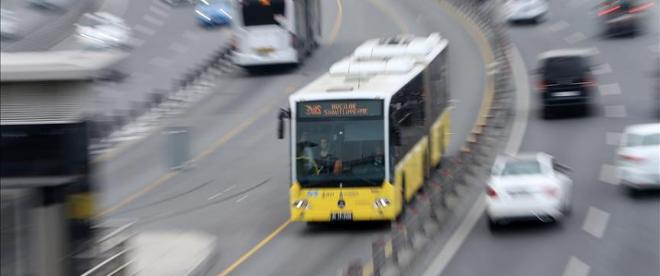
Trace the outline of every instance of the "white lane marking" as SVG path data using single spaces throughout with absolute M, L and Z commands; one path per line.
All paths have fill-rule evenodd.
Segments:
M 164 23 L 164 21 L 153 16 L 149 14 L 145 14 L 143 17 L 143 20 L 156 26 L 162 26 Z
M 236 203 L 239 203 L 248 197 L 248 195 L 245 195 L 240 198 L 236 200 Z
M 608 164 L 602 164 L 599 179 L 602 182 L 613 185 L 618 185 L 619 183 L 619 170 L 618 166 L 616 166 Z
M 611 106 L 606 106 L 604 107 L 605 111 L 605 116 L 611 118 L 620 118 L 625 117 L 627 116 L 626 107 L 623 105 L 609 105 Z
M 155 66 L 161 67 L 166 66 L 172 63 L 172 60 L 161 57 L 155 57 L 150 60 L 149 60 L 148 64 Z
M 618 83 L 615 83 L 611 84 L 599 85 L 599 90 L 602 96 L 618 95 L 621 94 L 621 89 L 619 84 Z
M 599 66 L 594 70 L 593 69 L 593 74 L 600 75 L 607 74 L 612 72 L 612 69 L 610 65 L 606 63 Z
M 167 11 L 154 5 L 152 5 L 149 7 L 149 11 L 162 18 L 168 18 L 170 15 L 171 14 Z
M 216 194 L 208 198 L 208 200 L 212 200 L 228 192 L 233 189 L 237 185 L 233 185 Z
M 609 220 L 610 214 L 604 211 L 594 207 L 589 207 L 585 220 L 581 229 L 597 238 L 602 238 L 604 234 Z
M 511 134 L 508 141 L 505 152 L 511 154 L 516 154 L 520 148 L 527 124 L 529 108 L 529 92 L 527 70 L 517 47 L 512 46 L 509 51 L 511 59 L 511 65 L 513 72 L 513 77 L 516 82 L 516 107 Z M 434 276 L 441 275 L 443 271 L 450 262 L 476 224 L 477 220 L 481 217 L 486 207 L 485 198 L 485 194 L 481 193 L 471 208 L 467 215 L 462 221 L 443 248 L 423 274 L 423 276 Z
M 620 143 L 622 135 L 622 133 L 618 132 L 607 132 L 606 137 L 606 141 L 607 145 L 616 146 L 618 146 Z
M 139 24 L 138 24 L 134 26 L 134 29 L 138 32 L 140 32 L 147 35 L 154 35 L 156 31 L 153 29 L 143 25 Z
M 189 49 L 188 47 L 180 43 L 176 42 L 174 43 L 172 43 L 169 47 L 170 50 L 177 52 L 181 54 L 182 54 L 186 53 Z
M 583 33 L 579 32 L 576 32 L 564 38 L 565 41 L 570 44 L 574 44 L 578 42 L 582 41 L 586 39 L 586 37 Z
M 563 276 L 586 276 L 589 274 L 590 270 L 590 266 L 589 266 L 574 256 L 571 256 L 571 257 L 562 275 Z
M 200 39 L 200 35 L 194 32 L 190 31 L 187 31 L 182 35 L 184 39 L 194 41 L 198 41 Z
M 172 10 L 173 8 L 173 7 L 165 3 L 164 4 L 162 0 L 152 0 L 152 4 L 161 8 L 164 9 L 168 10 Z
M 511 51 L 513 75 L 516 82 L 516 100 L 515 115 L 513 119 L 513 123 L 510 137 L 505 149 L 505 152 L 511 155 L 516 154 L 521 146 L 528 121 L 529 111 L 530 96 L 529 82 L 526 68 L 522 60 L 520 53 L 516 47 L 513 47 Z
M 557 32 L 569 27 L 569 23 L 568 23 L 565 21 L 559 21 L 555 23 L 546 28 L 550 31 L 553 32 Z
M 481 194 L 472 207 L 467 215 L 463 220 L 460 225 L 452 235 L 444 246 L 441 252 L 436 256 L 431 264 L 423 274 L 423 276 L 435 276 L 440 275 L 445 268 L 449 263 L 471 231 L 484 211 L 486 206 L 485 195 Z

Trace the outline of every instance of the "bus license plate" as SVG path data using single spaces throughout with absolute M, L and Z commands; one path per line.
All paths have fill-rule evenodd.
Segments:
M 578 96 L 579 94 L 579 92 L 577 91 L 567 91 L 563 92 L 557 92 L 553 93 L 553 96 L 560 97 L 565 97 Z
M 353 220 L 352 215 L 352 213 L 331 213 L 330 220 L 333 221 L 351 221 Z
M 270 53 L 274 52 L 274 49 L 272 48 L 257 48 L 256 51 L 258 54 L 263 56 L 266 55 L 270 54 Z

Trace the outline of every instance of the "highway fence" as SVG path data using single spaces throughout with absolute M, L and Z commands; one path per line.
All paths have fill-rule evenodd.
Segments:
M 156 129 L 162 126 L 164 121 L 184 112 L 193 104 L 211 93 L 218 77 L 231 71 L 235 68 L 231 61 L 231 49 L 227 44 L 222 44 L 207 58 L 189 69 L 179 78 L 173 81 L 171 89 L 155 89 L 149 93 L 145 102 L 134 103 L 127 111 L 112 116 L 96 115 L 90 118 L 90 150 L 94 156 L 103 153 L 120 143 L 127 141 L 138 139 L 151 133 Z
M 425 188 L 406 209 L 405 214 L 392 225 L 390 233 L 373 241 L 371 255 L 351 261 L 342 273 L 347 276 L 388 275 L 405 275 L 417 255 L 421 253 L 442 227 L 453 210 L 467 194 L 470 188 L 476 188 L 483 181 L 482 177 L 489 169 L 507 134 L 506 129 L 512 114 L 513 98 L 512 75 L 508 56 L 509 40 L 502 23 L 499 19 L 494 1 L 487 2 L 476 0 L 441 0 L 441 4 L 449 11 L 466 20 L 478 28 L 485 39 L 493 56 L 493 62 L 487 65 L 487 82 L 493 89 L 487 90 L 483 100 L 484 105 L 471 132 L 459 152 L 443 161 L 439 169 L 434 170 Z
M 83 250 L 75 253 L 73 257 L 74 261 L 75 275 L 90 276 L 129 275 L 128 271 L 132 261 L 129 256 L 131 252 L 131 248 L 127 244 L 130 239 L 135 235 L 134 225 L 135 221 L 117 220 L 112 221 L 106 221 L 101 224 L 95 225 L 95 229 L 99 237 Z

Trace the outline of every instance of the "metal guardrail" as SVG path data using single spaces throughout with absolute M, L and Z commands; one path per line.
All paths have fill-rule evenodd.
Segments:
M 136 222 L 118 222 L 121 224 L 117 226 L 118 220 L 95 226 L 100 232 L 109 231 L 98 238 L 83 255 L 88 255 L 83 258 L 91 258 L 92 267 L 80 274 L 82 276 L 98 276 L 121 275 L 128 275 L 128 269 L 133 261 L 128 259 L 131 252 L 127 245 L 127 241 L 133 236 L 133 227 Z
M 232 71 L 236 68 L 231 61 L 231 48 L 225 44 L 220 47 L 201 63 L 196 65 L 178 79 L 174 80 L 171 89 L 157 89 L 150 93 L 146 102 L 133 105 L 129 111 L 111 116 L 97 115 L 90 119 L 92 124 L 90 134 L 90 149 L 93 155 L 101 154 L 118 144 L 131 138 L 149 133 L 162 124 L 164 119 L 180 114 L 190 105 L 210 93 L 209 85 L 218 76 Z
M 494 158 L 496 150 L 505 134 L 505 127 L 511 116 L 513 100 L 511 80 L 512 73 L 507 54 L 509 40 L 502 23 L 497 17 L 494 4 L 477 0 L 441 0 L 458 11 L 458 15 L 467 19 L 479 27 L 486 39 L 494 56 L 494 60 L 487 73 L 492 79 L 494 90 L 492 95 L 486 95 L 487 111 L 479 115 L 477 122 L 459 153 L 450 159 L 439 169 L 435 171 L 429 181 L 426 191 L 419 195 L 408 209 L 402 221 L 395 222 L 390 233 L 375 240 L 372 244 L 372 255 L 365 261 L 359 259 L 352 261 L 344 271 L 344 275 L 356 276 L 399 274 L 408 268 L 413 258 L 441 228 L 448 214 L 456 205 L 469 186 L 477 182 L 477 177 L 486 170 Z

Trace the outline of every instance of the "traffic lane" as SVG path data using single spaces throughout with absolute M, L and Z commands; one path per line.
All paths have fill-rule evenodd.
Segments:
M 73 25 L 84 12 L 93 9 L 94 5 L 93 1 L 81 0 L 79 1 L 74 1 L 67 5 L 65 10 L 50 10 L 31 7 L 30 3 L 24 2 L 17 3 L 13 2 L 3 6 L 3 8 L 7 7 L 14 11 L 17 21 L 19 35 L 18 39 L 12 40 L 3 40 L 0 44 L 1 51 L 44 51 L 49 49 L 67 37 L 73 31 Z
M 451 109 L 451 132 L 453 133 L 448 151 L 450 155 L 457 153 L 476 122 L 483 97 L 486 80 L 485 68 L 487 67 L 482 58 L 479 46 L 463 25 L 441 8 L 436 0 L 410 0 L 406 6 L 396 2 L 399 7 L 397 11 L 407 12 L 409 14 L 405 18 L 411 20 L 425 32 L 438 32 L 449 40 L 448 53 L 448 68 L 451 105 L 455 108 Z M 394 5 L 395 1 L 389 1 Z
M 643 121 L 638 118 L 629 118 L 625 120 L 612 120 L 598 115 L 593 117 L 550 121 L 540 120 L 538 116 L 530 117 L 530 122 L 523 147 L 524 151 L 544 151 L 554 155 L 560 161 L 574 168 L 573 180 L 576 184 L 574 195 L 574 214 L 558 227 L 526 227 L 510 229 L 502 234 L 493 235 L 488 231 L 484 220 L 477 225 L 466 242 L 447 269 L 444 275 L 556 275 L 563 272 L 571 256 L 576 256 L 585 263 L 593 265 L 594 275 L 653 275 L 657 275 L 657 262 L 658 210 L 655 202 L 640 204 L 630 202 L 618 189 L 598 181 L 602 163 L 613 159 L 613 149 L 605 143 L 607 130 L 619 129 L 628 124 Z M 513 39 L 518 45 L 529 68 L 535 68 L 537 53 L 554 48 L 564 48 L 557 36 L 546 36 L 543 31 L 537 32 L 538 27 L 519 26 L 511 28 Z M 610 213 L 609 226 L 611 230 L 605 232 L 604 241 L 582 230 L 590 206 L 604 210 L 616 210 L 622 213 L 641 213 L 641 216 L 622 216 L 615 219 Z M 602 96 L 598 101 L 600 105 L 610 105 L 617 101 L 616 97 Z M 614 78 L 627 79 L 629 75 L 622 69 Z M 538 97 L 532 97 L 532 110 L 538 110 Z M 497 254 L 502 248 L 510 248 L 508 255 Z M 613 76 L 598 76 L 605 81 Z M 630 241 L 635 237 L 642 237 L 641 241 Z M 584 41 L 580 46 L 592 46 Z M 614 258 L 619 258 L 615 263 L 610 261 Z M 583 148 L 585 152 L 574 150 Z M 618 64 L 612 63 L 614 69 Z
M 313 54 L 312 59 L 307 62 L 304 67 L 294 71 L 287 71 L 270 75 L 250 76 L 239 70 L 219 77 L 215 83 L 214 93 L 196 105 L 189 111 L 175 119 L 184 122 L 195 131 L 193 135 L 193 155 L 199 155 L 202 150 L 213 149 L 213 144 L 233 134 L 245 119 L 254 117 L 255 111 L 274 106 L 273 102 L 277 102 L 275 95 L 297 88 L 326 71 L 330 64 L 349 53 L 357 42 L 351 42 L 348 46 L 341 42 L 329 47 L 323 47 Z M 120 148 L 118 153 L 98 164 L 101 182 L 104 214 L 110 209 L 117 209 L 119 203 L 134 194 L 144 189 L 149 183 L 153 183 L 168 172 L 161 163 L 153 160 L 163 160 L 162 136 L 152 135 L 136 144 Z M 336 3 L 324 3 L 323 11 L 327 11 L 322 18 L 324 37 L 328 37 L 335 23 Z M 263 115 L 259 119 L 271 121 L 271 117 Z M 242 104 L 247 102 L 251 104 L 247 106 Z M 302 77 L 304 81 L 296 81 Z
M 281 183 L 288 183 L 288 161 L 282 161 L 282 156 L 287 156 L 286 151 L 278 157 L 276 155 L 273 160 L 267 159 L 269 165 L 284 163 L 284 168 L 275 169 L 275 172 L 279 172 L 283 175 L 281 177 L 281 182 L 276 185 L 275 190 L 271 191 L 264 189 L 267 186 L 262 186 L 256 190 L 257 194 L 255 195 L 248 195 L 250 196 L 241 202 L 248 202 L 252 199 L 257 198 L 257 202 L 261 202 L 264 204 L 271 204 L 274 200 L 272 196 L 276 194 L 279 195 L 278 200 L 282 201 L 281 205 L 275 209 L 273 208 L 259 208 L 259 206 L 252 207 L 259 210 L 276 210 L 284 218 L 288 217 L 288 197 L 287 193 L 281 193 Z M 321 67 L 317 62 L 308 62 L 304 69 L 311 67 L 317 67 L 323 70 L 327 70 L 328 65 L 343 56 L 349 53 L 360 43 L 366 38 L 377 37 L 392 33 L 381 33 L 377 32 L 372 35 L 367 34 L 363 37 L 352 38 L 347 40 L 341 39 L 335 44 L 335 47 L 322 49 L 315 55 L 321 57 L 326 57 L 331 52 L 335 52 L 337 56 L 333 58 L 323 59 L 321 63 L 327 63 Z M 171 192 L 178 187 L 185 187 L 179 183 L 194 183 L 194 185 L 202 185 L 210 180 L 203 177 L 196 181 L 180 180 L 174 180 L 164 184 L 152 193 L 147 195 L 139 201 L 147 203 L 161 201 L 165 198 L 170 198 L 178 193 L 176 193 L 165 195 L 161 194 L 160 196 L 156 195 L 161 191 L 166 191 Z M 230 242 L 237 242 L 236 246 L 239 247 L 254 244 L 258 241 L 258 239 L 264 237 L 266 234 L 261 235 L 253 234 L 247 236 L 257 238 L 254 242 L 239 238 L 233 238 L 228 242 L 220 241 L 220 244 L 231 244 Z M 268 221 L 276 217 L 278 222 L 284 221 L 286 219 L 281 219 L 268 213 L 261 212 L 260 215 L 264 216 L 267 218 L 253 216 L 245 221 L 248 223 L 254 223 L 254 221 Z M 483 64 L 479 63 L 479 57 L 474 55 L 470 58 L 462 62 L 466 64 L 476 64 L 476 68 L 472 68 L 471 72 L 481 72 L 483 75 Z M 151 217 L 156 214 L 150 213 L 145 213 L 150 210 L 143 210 L 139 211 L 135 211 L 118 215 L 118 216 L 139 217 Z M 181 205 L 185 205 L 180 198 L 178 198 L 180 202 L 169 202 L 170 206 L 158 206 L 154 209 L 164 210 L 173 209 L 178 209 Z M 460 96 L 466 103 L 477 98 L 477 101 L 481 99 L 480 93 L 465 93 Z M 255 181 L 250 181 L 253 176 L 249 173 L 238 173 L 243 178 L 242 183 L 258 183 L 261 179 L 252 179 Z M 171 222 L 163 222 L 162 227 L 175 227 L 178 225 L 193 225 L 195 224 L 175 222 L 169 221 Z M 240 250 L 235 250 L 230 247 L 225 249 L 221 247 L 221 252 L 236 252 L 236 254 L 246 251 L 248 249 Z M 245 151 L 240 148 L 227 144 L 221 149 L 228 148 L 233 149 L 244 155 Z M 198 203 L 201 199 L 190 193 L 186 193 L 186 198 L 193 198 L 193 202 Z M 237 161 L 232 162 L 248 168 L 255 167 L 255 165 L 250 162 L 243 164 Z M 206 198 L 214 196 L 213 195 L 204 190 L 204 193 L 201 189 L 194 191 L 207 197 Z M 363 244 L 356 244 L 360 248 L 367 248 L 371 240 L 365 240 Z M 215 187 L 220 192 L 233 186 L 228 184 L 227 185 Z M 274 121 L 267 119 L 264 121 L 267 126 L 274 127 Z M 202 168 L 201 162 L 195 170 L 198 172 L 193 175 L 205 175 L 199 172 Z M 274 134 L 274 129 L 265 132 L 266 138 Z M 218 264 L 218 269 L 225 267 L 222 259 Z M 387 26 L 382 26 L 389 32 L 394 28 Z M 363 254 L 361 252 L 356 254 L 348 255 L 347 259 L 351 256 L 358 256 Z M 341 266 L 345 265 L 345 262 L 339 261 L 336 265 Z M 364 24 L 354 24 L 346 23 L 352 26 L 364 26 Z M 227 155 L 226 154 L 216 153 L 224 159 Z M 209 156 L 209 162 L 211 162 L 216 154 Z M 211 168 L 216 173 L 219 168 L 215 166 Z M 232 221 L 230 224 L 240 226 L 238 222 Z M 227 218 L 231 219 L 235 214 L 230 213 Z M 463 39 L 471 42 L 469 38 L 463 35 Z M 227 171 L 235 172 L 233 171 L 241 172 L 242 170 L 236 170 L 232 169 Z M 249 228 L 254 226 L 246 225 L 241 228 Z M 456 45 L 460 47 L 460 42 L 457 41 Z M 260 199 L 259 195 L 263 195 L 264 199 Z M 230 235 L 223 234 L 222 236 L 230 237 Z M 243 136 L 240 136 L 235 139 L 242 139 Z M 219 212 L 214 212 L 216 218 Z M 268 230 L 276 228 L 274 227 L 269 227 Z M 269 146 L 268 142 L 262 144 Z M 204 184 L 204 189 L 209 186 Z M 129 209 L 133 206 L 129 206 L 125 209 Z M 263 231 L 263 229 L 255 229 L 259 231 Z M 283 146 L 284 150 L 289 147 Z M 277 148 L 277 146 L 270 146 L 273 148 Z M 477 60 L 476 63 L 470 61 Z M 146 212 L 142 214 L 136 212 Z M 283 100 L 282 105 L 286 104 Z M 463 81 L 455 83 L 464 83 Z M 268 129 L 267 127 L 259 129 Z M 185 173 L 186 176 L 191 174 Z M 474 119 L 475 115 L 470 119 Z M 263 150 L 259 150 L 256 152 L 260 152 Z M 154 198 L 150 198 L 152 194 Z M 304 71 L 308 72 L 308 70 L 301 70 Z M 214 164 L 218 162 L 215 160 Z M 273 182 L 272 179 L 269 183 Z M 307 75 L 313 75 L 313 73 Z M 200 212 L 204 212 L 202 209 Z M 350 33 L 354 34 L 355 32 Z M 333 270 L 334 268 L 329 269 Z
M 103 101 L 99 104 L 103 110 L 110 111 L 130 109 L 132 104 L 148 101 L 148 94 L 160 89 L 162 93 L 175 87 L 175 83 L 188 73 L 201 67 L 206 60 L 215 52 L 227 46 L 230 34 L 228 30 L 223 28 L 205 29 L 197 26 L 192 8 L 170 9 L 163 13 L 154 12 L 153 8 L 164 4 L 157 4 L 153 3 L 142 12 L 143 16 L 138 18 L 136 23 L 129 23 L 133 28 L 137 41 L 130 58 L 116 66 L 117 70 L 128 76 L 119 82 L 107 83 L 99 86 L 99 96 Z M 129 14 L 138 12 L 130 10 Z
M 276 227 L 265 227 L 272 223 L 276 224 L 284 222 L 288 216 L 288 194 L 285 188 L 289 186 L 289 165 L 286 141 L 275 140 L 275 115 L 273 111 L 273 117 L 260 118 L 251 129 L 255 129 L 264 135 L 256 135 L 249 133 L 243 133 L 199 163 L 193 174 L 183 173 L 182 177 L 190 175 L 222 174 L 222 178 L 234 182 L 230 175 L 236 174 L 236 187 L 229 183 L 222 183 L 214 189 L 215 193 L 204 190 L 188 193 L 184 199 L 179 198 L 164 205 L 156 206 L 150 210 L 139 210 L 117 215 L 117 217 L 153 217 L 158 215 L 148 212 L 177 209 L 188 204 L 196 204 L 222 192 L 227 193 L 239 190 L 245 183 L 261 183 L 263 172 L 272 172 L 273 176 L 268 183 L 253 191 L 240 203 L 254 201 L 254 205 L 249 208 L 253 211 L 242 210 L 234 212 L 225 207 L 214 208 L 213 217 L 221 221 L 228 221 L 233 226 L 229 229 L 226 224 L 215 224 L 216 229 L 206 230 L 218 236 L 221 255 L 216 268 L 218 272 L 226 267 L 234 260 L 265 236 Z M 350 38 L 342 40 L 342 34 L 332 48 L 322 48 L 314 55 L 321 58 L 309 60 L 299 71 L 307 74 L 304 84 L 325 71 L 331 63 L 350 53 L 355 47 L 368 38 L 393 34 L 373 31 L 356 37 L 354 32 L 348 32 Z M 181 183 L 203 183 L 209 180 L 203 177 L 197 181 L 174 179 L 165 183 L 155 191 L 141 198 L 140 202 L 160 201 L 171 196 L 160 194 L 160 191 L 169 192 L 178 187 L 182 187 Z M 196 228 L 198 224 L 179 222 L 183 220 L 188 220 L 188 216 L 177 216 L 156 227 L 173 228 L 184 224 Z M 239 90 L 244 94 L 272 90 L 284 91 L 285 87 L 278 88 L 277 84 L 260 84 L 259 88 L 251 89 L 247 87 Z M 255 136 L 263 138 L 258 147 L 251 145 L 242 148 L 233 142 L 241 142 Z M 232 164 L 227 167 L 218 166 L 218 158 Z M 286 98 L 283 94 L 279 100 L 280 106 L 286 106 Z M 241 159 L 234 159 L 226 151 L 232 152 L 238 156 L 248 157 Z M 315 72 L 307 70 L 311 67 L 324 71 Z M 256 227 L 254 222 L 259 222 L 266 226 Z M 278 154 L 271 153 L 272 150 L 281 150 Z M 251 83 L 252 78 L 242 80 Z M 284 79 L 291 79 L 291 77 L 280 76 Z M 282 202 L 274 207 L 274 202 Z M 254 229 L 239 231 L 235 229 Z M 249 156 L 256 153 L 259 157 Z M 134 206 L 126 206 L 129 210 Z M 385 25 L 386 30 L 392 30 Z
M 200 102 L 195 104 L 194 108 L 176 118 L 169 119 L 166 123 L 181 126 L 190 127 L 191 135 L 191 156 L 197 156 L 233 131 L 240 123 L 249 118 L 258 110 L 273 105 L 272 101 L 278 97 L 283 98 L 286 91 L 303 82 L 304 76 L 294 75 L 287 77 L 278 75 L 249 78 L 233 78 L 229 76 L 223 76 L 217 82 L 212 94 Z M 145 185 L 153 182 L 168 173 L 168 150 L 165 146 L 165 137 L 158 131 L 142 141 L 130 146 L 112 159 L 98 164 L 98 168 L 102 200 L 101 204 L 102 209 L 113 208 L 125 198 L 143 189 Z M 265 114 L 261 119 L 274 124 L 275 114 Z
M 302 223 L 294 222 L 232 272 L 233 275 L 335 275 L 343 270 L 353 260 L 370 256 L 371 244 L 375 238 L 388 232 L 389 227 L 376 223 L 342 226 L 329 226 L 309 227 Z M 467 135 L 476 118 L 484 87 L 483 81 L 474 81 L 484 78 L 484 65 L 476 43 L 467 33 L 462 25 L 448 16 L 435 2 L 420 0 L 404 4 L 392 1 L 385 2 L 388 8 L 397 11 L 401 22 L 407 26 L 412 33 L 426 34 L 437 30 L 450 41 L 450 64 L 449 68 L 451 79 L 450 83 L 451 91 L 455 92 L 452 96 L 457 102 L 453 115 L 453 130 L 456 134 L 451 144 L 452 149 L 456 149 Z M 361 10 L 353 7 L 361 2 L 354 2 L 351 7 L 344 10 L 348 19 L 352 13 Z M 368 5 L 363 9 L 369 9 Z

